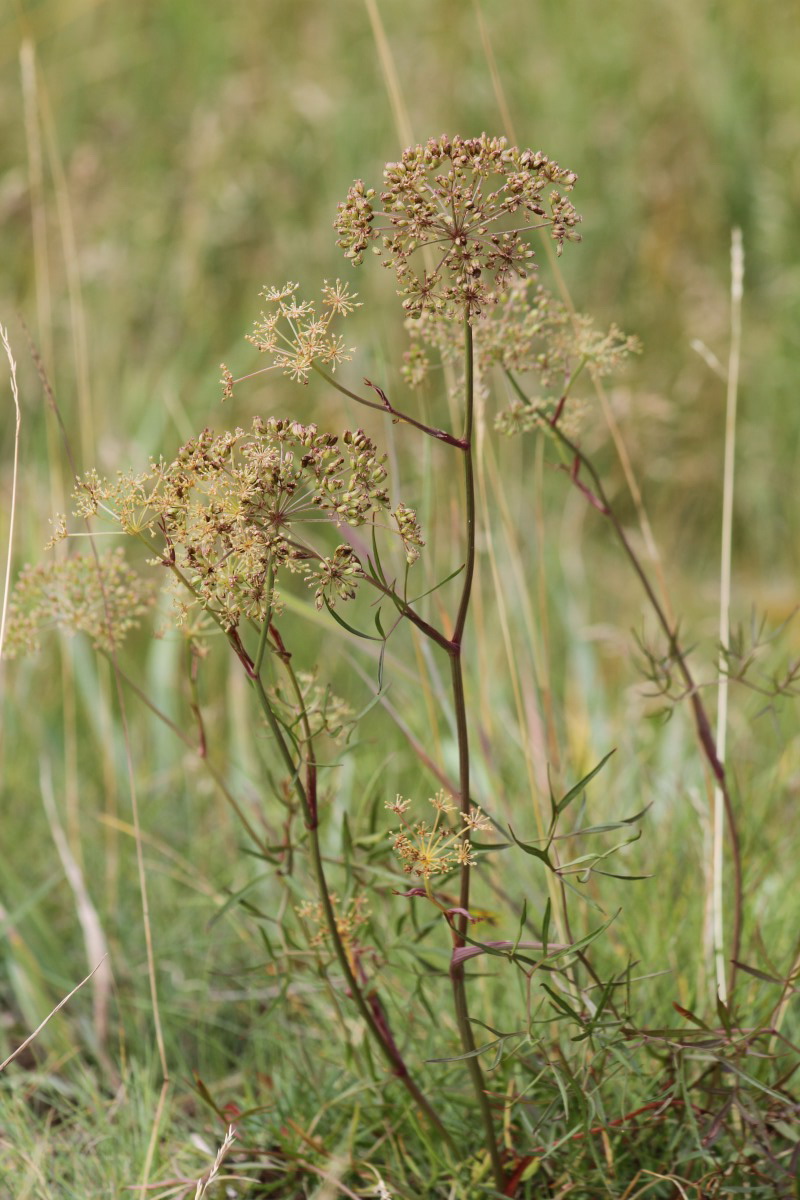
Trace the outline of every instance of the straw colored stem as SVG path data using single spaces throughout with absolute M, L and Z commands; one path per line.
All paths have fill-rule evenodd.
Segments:
M 731 248 L 731 336 L 727 380 L 721 547 L 719 632 L 720 652 L 715 749 L 718 762 L 724 765 L 726 753 L 728 690 L 727 665 L 725 657 L 730 637 L 730 619 L 732 532 L 737 401 L 741 342 L 741 313 L 744 265 L 741 229 L 733 229 Z M 718 782 L 714 787 L 712 849 L 712 912 L 714 965 L 718 995 L 723 1002 L 727 1002 L 728 990 L 724 946 L 724 872 L 723 849 L 725 813 L 725 796 Z

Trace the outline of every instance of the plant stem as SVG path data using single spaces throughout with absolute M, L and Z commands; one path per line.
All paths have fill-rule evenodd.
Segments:
M 475 488 L 473 454 L 474 372 L 472 328 L 465 318 L 465 425 L 463 441 L 464 445 L 466 535 L 467 553 L 461 597 L 452 640 L 459 650 L 470 602 L 474 572 L 475 558 Z
M 470 810 L 470 758 L 462 657 L 463 635 L 469 608 L 475 565 L 475 491 L 473 449 L 474 376 L 472 331 L 469 321 L 465 318 L 465 423 L 463 441 L 465 480 L 465 507 L 466 559 L 462 589 L 454 630 L 449 649 L 459 760 L 459 804 L 461 813 L 468 817 Z M 460 962 L 450 967 L 456 1019 L 467 1066 L 482 1118 L 486 1147 L 490 1158 L 496 1189 L 501 1192 L 505 1189 L 506 1178 L 497 1144 L 493 1118 L 481 1066 L 477 1056 L 467 1001 L 464 965 Z M 454 949 L 464 947 L 470 896 L 470 865 L 466 862 L 461 866 L 459 907 L 465 911 L 456 917 L 454 928 Z M 466 826 L 463 835 L 463 841 L 467 854 L 471 843 L 470 829 Z
M 256 655 L 254 662 L 254 667 L 256 674 L 260 675 L 266 648 L 272 613 L 274 578 L 275 571 L 273 558 L 270 557 L 267 574 L 265 591 L 267 607 L 263 622 Z
M 413 417 L 394 408 L 383 390 L 368 379 L 364 380 L 365 385 L 373 389 L 380 398 L 380 402 L 372 401 L 360 396 L 344 386 L 314 362 L 311 367 L 333 387 L 344 395 L 362 405 L 390 415 L 394 421 L 406 423 L 435 439 L 460 449 L 465 449 L 464 441 L 441 429 L 427 425 Z
M 710 722 L 685 654 L 666 612 L 606 493 L 599 475 L 591 460 L 557 425 L 553 425 L 543 412 L 552 432 L 573 457 L 572 480 L 585 493 L 591 505 L 610 521 L 618 540 L 645 592 L 668 643 L 669 651 L 681 674 L 692 709 L 697 736 L 722 798 L 727 820 L 734 879 L 731 946 L 731 964 L 728 991 L 733 992 L 737 970 L 735 963 L 740 956 L 743 892 L 741 851 L 737 824 L 724 767 L 718 756 Z M 530 406 L 530 401 L 510 371 L 506 371 L 507 378 L 521 400 Z M 580 465 L 584 468 L 592 480 L 593 493 L 577 479 L 577 469 Z
M 391 1034 L 383 1005 L 374 989 L 367 996 L 357 979 L 347 950 L 340 933 L 325 873 L 319 840 L 317 769 L 310 726 L 301 690 L 288 651 L 272 625 L 273 649 L 289 676 L 294 694 L 300 708 L 306 752 L 306 778 L 304 783 L 300 773 L 300 765 L 295 763 L 260 677 L 248 674 L 290 776 L 304 813 L 308 833 L 312 864 L 326 925 L 338 962 L 346 981 L 349 994 L 359 1011 L 392 1073 L 400 1082 L 452 1152 L 458 1154 L 456 1144 L 432 1105 L 411 1076 L 400 1051 Z

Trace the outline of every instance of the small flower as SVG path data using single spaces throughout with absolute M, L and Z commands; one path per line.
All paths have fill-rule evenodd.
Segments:
M 467 828 L 471 831 L 477 831 L 486 832 L 491 830 L 492 826 L 491 822 L 481 810 L 473 806 L 468 813 L 462 813 L 462 820 Z
M 438 813 L 449 813 L 455 811 L 456 807 L 452 797 L 443 790 L 438 790 L 433 797 L 429 798 L 429 802 Z
M 455 811 L 457 807 L 452 797 L 440 789 L 428 800 L 436 815 L 432 825 L 423 820 L 412 824 L 404 816 L 411 803 L 398 795 L 394 802 L 386 802 L 385 807 L 401 818 L 401 828 L 390 833 L 394 851 L 401 863 L 404 872 L 425 880 L 450 873 L 458 867 L 474 865 L 477 859 L 469 840 L 469 833 L 475 829 L 485 830 L 491 827 L 488 819 L 475 807 L 467 814 L 461 814 L 465 829 L 458 831 L 449 828 L 445 823 L 446 816 Z
M 410 807 L 411 803 L 410 799 L 405 799 L 398 793 L 394 802 L 386 801 L 384 807 L 388 810 L 400 815 Z
M 338 315 L 347 315 L 357 307 L 361 307 L 360 302 L 356 302 L 355 294 L 351 294 L 348 284 L 342 282 L 337 278 L 333 285 L 329 285 L 327 280 L 324 281 L 322 292 L 323 296 L 323 304 Z
M 456 860 L 459 866 L 469 866 L 473 865 L 478 861 L 470 844 L 465 841 L 461 841 L 456 848 Z
M 298 382 L 306 383 L 316 361 L 322 362 L 334 371 L 337 365 L 352 358 L 354 349 L 346 347 L 343 339 L 329 330 L 333 317 L 346 316 L 360 306 L 346 284 L 337 279 L 332 285 L 325 281 L 322 290 L 322 312 L 317 314 L 314 302 L 295 298 L 298 284 L 288 283 L 282 288 L 267 288 L 260 293 L 268 305 L 275 306 L 272 311 L 261 313 L 248 340 L 262 352 L 273 356 L 273 365 Z
M 363 895 L 358 895 L 344 905 L 335 893 L 331 893 L 329 898 L 335 913 L 337 931 L 348 952 L 353 948 L 358 932 L 368 921 L 370 914 L 367 898 Z M 316 929 L 309 942 L 313 946 L 321 946 L 330 939 L 330 933 L 322 903 L 306 901 L 296 909 L 298 917 L 310 923 Z
M 299 289 L 299 283 L 288 282 L 281 288 L 271 287 L 263 289 L 262 296 L 269 303 L 279 303 L 291 296 Z
M 220 368 L 222 372 L 222 377 L 220 381 L 223 385 L 223 391 L 222 400 L 224 401 L 233 397 L 234 383 L 234 378 L 231 372 L 228 368 L 225 363 L 221 363 Z
M 58 514 L 52 523 L 53 527 L 53 533 L 43 549 L 49 550 L 68 537 L 68 528 L 66 514 Z

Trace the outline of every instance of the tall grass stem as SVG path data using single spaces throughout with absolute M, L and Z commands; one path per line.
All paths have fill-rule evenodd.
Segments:
M 731 334 L 727 375 L 722 517 L 721 546 L 719 630 L 720 651 L 715 748 L 719 762 L 724 765 L 726 755 L 728 688 L 726 653 L 729 649 L 730 631 L 732 536 L 738 388 L 741 349 L 744 260 L 742 229 L 734 228 L 731 240 Z M 714 786 L 712 846 L 712 910 L 714 967 L 718 994 L 721 1001 L 726 1003 L 728 994 L 724 945 L 724 866 L 723 855 L 725 808 L 723 792 L 718 783 Z

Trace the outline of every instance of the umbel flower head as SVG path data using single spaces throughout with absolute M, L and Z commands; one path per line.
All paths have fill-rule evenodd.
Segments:
M 269 310 L 262 312 L 247 340 L 272 357 L 274 366 L 298 382 L 306 383 L 315 362 L 321 363 L 335 371 L 336 365 L 351 358 L 354 350 L 347 348 L 342 337 L 331 332 L 330 325 L 334 318 L 347 316 L 360 306 L 355 294 L 351 294 L 348 286 L 337 279 L 334 284 L 323 283 L 320 311 L 312 301 L 304 301 L 297 298 L 298 283 L 287 282 L 282 288 L 265 288 L 261 294 Z M 226 379 L 226 394 L 230 394 L 230 389 L 235 381 Z
M 141 579 L 125 560 L 123 549 L 117 549 L 96 559 L 91 556 L 77 555 L 68 559 L 24 567 L 18 580 L 9 610 L 8 638 L 5 645 L 5 653 L 11 657 L 38 650 L 40 637 L 48 629 L 59 628 L 70 634 L 84 633 L 90 637 L 95 648 L 108 653 L 116 652 L 130 631 L 138 626 L 142 617 L 152 608 L 155 598 L 151 584 Z
M 160 550 L 155 562 L 171 567 L 183 585 L 183 615 L 198 605 L 225 629 L 233 629 L 244 619 L 263 620 L 280 602 L 274 584 L 280 573 L 301 573 L 314 590 L 317 608 L 353 597 L 363 571 L 353 548 L 346 542 L 332 551 L 315 533 L 388 519 L 403 546 L 408 564 L 416 560 L 423 541 L 413 511 L 401 504 L 392 512 L 384 458 L 364 431 L 346 432 L 340 437 L 294 421 L 255 418 L 251 430 L 238 429 L 217 434 L 207 429 L 184 445 L 173 462 L 152 462 L 148 470 L 104 481 L 93 471 L 80 480 L 75 493 L 79 515 L 90 518 L 101 512 L 112 517 L 124 533 L 150 537 Z
M 455 811 L 456 806 L 452 798 L 441 790 L 428 800 L 435 814 L 432 824 L 422 819 L 412 824 L 404 815 L 412 803 L 398 794 L 394 802 L 385 802 L 384 807 L 399 817 L 401 828 L 390 833 L 393 843 L 393 850 L 402 863 L 404 872 L 425 880 L 438 875 L 446 875 L 459 867 L 472 865 L 478 860 L 466 835 L 478 831 L 489 831 L 492 825 L 480 809 L 473 807 L 466 813 L 460 813 L 463 829 L 454 832 L 446 823 L 447 816 Z
M 624 334 L 615 324 L 605 331 L 597 330 L 590 316 L 573 312 L 531 279 L 514 279 L 497 298 L 497 303 L 473 323 L 475 388 L 487 396 L 490 373 L 495 369 L 517 376 L 534 375 L 536 389 L 528 404 L 514 398 L 508 410 L 497 415 L 496 428 L 507 434 L 548 427 L 555 417 L 561 430 L 570 437 L 578 432 L 586 404 L 573 394 L 575 382 L 587 366 L 603 377 L 617 369 L 629 355 L 640 351 L 638 338 Z M 427 313 L 420 319 L 407 322 L 411 345 L 405 356 L 403 374 L 410 387 L 420 387 L 434 368 L 431 354 L 452 366 L 458 387 L 463 387 L 463 337 L 454 324 Z
M 475 319 L 515 277 L 525 278 L 532 266 L 533 252 L 526 239 L 532 229 L 548 227 L 560 253 L 564 242 L 580 240 L 576 228 L 580 219 L 565 193 L 570 193 L 578 177 L 540 153 L 508 146 L 505 138 L 490 138 L 484 133 L 479 138 L 441 137 L 405 150 L 399 162 L 386 164 L 381 199 L 359 179 L 352 185 L 337 217 L 338 244 L 357 265 L 370 244 L 396 272 L 405 309 L 411 315 L 437 311 L 454 318 Z M 423 262 L 426 247 L 430 262 Z

